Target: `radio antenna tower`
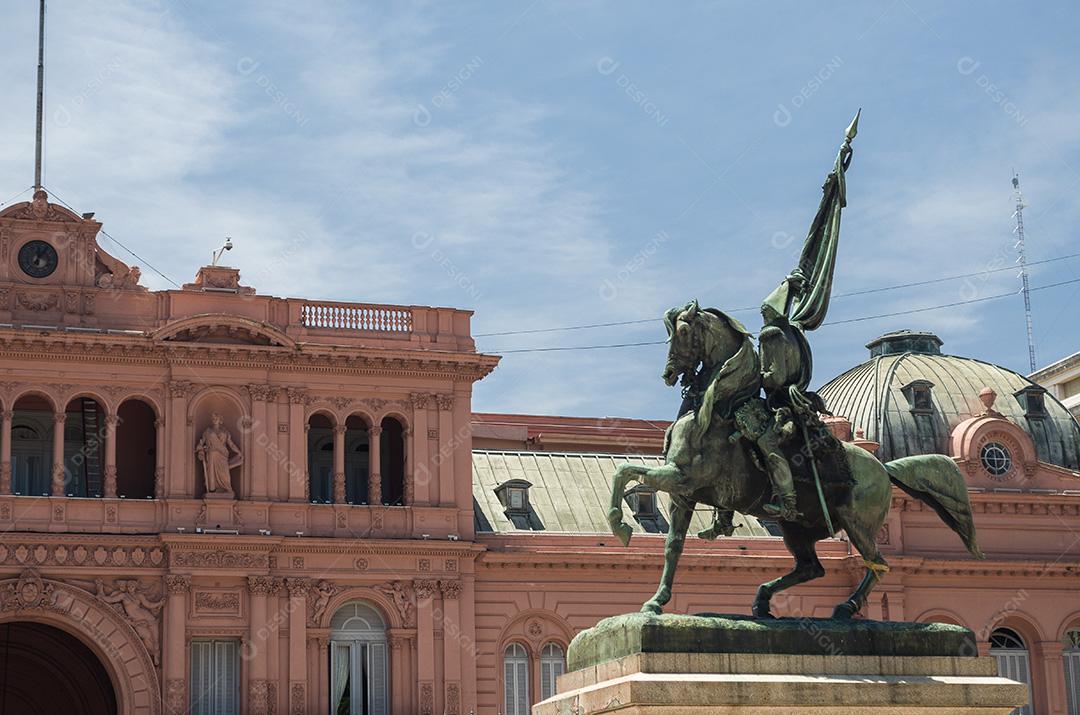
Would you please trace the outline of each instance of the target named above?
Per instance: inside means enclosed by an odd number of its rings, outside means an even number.
[[[1015,195],[1016,205],[1014,216],[1016,223],[1014,231],[1016,239],[1015,247],[1018,253],[1017,263],[1019,264],[1024,302],[1030,372],[1034,373],[1037,369],[1034,343],[1029,279],[1026,260],[1026,246],[1023,219],[1023,209],[1027,206],[1024,202],[1020,186],[1018,174],[1014,173],[1012,180]]]

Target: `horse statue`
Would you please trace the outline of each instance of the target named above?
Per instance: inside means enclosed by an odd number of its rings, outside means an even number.
[[[624,546],[629,544],[632,530],[622,519],[626,487],[632,480],[671,495],[671,510],[662,577],[655,595],[642,606],[642,612],[660,613],[670,598],[677,566],[695,507],[700,504],[762,518],[773,518],[762,509],[772,490],[769,477],[749,442],[734,436],[737,430],[732,414],[736,403],[760,392],[758,360],[752,339],[739,323],[717,309],[700,309],[696,301],[669,312],[670,346],[663,379],[671,387],[682,373],[708,375],[702,406],[681,416],[670,428],[665,440],[665,464],[655,468],[629,464],[620,464],[614,477],[608,522]],[[863,559],[867,571],[855,591],[834,609],[833,618],[850,618],[864,607],[869,594],[889,569],[877,546],[876,537],[890,510],[892,484],[931,507],[961,539],[973,557],[982,558],[976,539],[969,499],[963,477],[952,458],[935,454],[906,457],[882,464],[871,453],[849,442],[840,442],[843,463],[852,483],[824,491],[825,511],[813,482],[795,481],[800,517],[794,521],[779,520],[785,544],[796,561],[790,573],[760,585],[752,607],[754,617],[771,617],[770,600],[778,592],[823,576],[825,571],[815,552],[816,542],[830,536],[825,509],[836,528],[843,529]]]
[[[892,484],[931,507],[960,538],[973,556],[980,558],[966,485],[953,459],[943,455],[910,456],[883,464],[868,451],[833,436],[818,416],[827,410],[820,396],[808,391],[813,357],[805,333],[821,325],[828,309],[839,236],[841,210],[846,206],[845,172],[849,166],[859,118],[856,113],[823,188],[823,196],[795,269],[761,305],[764,324],[759,336],[760,357],[750,333],[739,322],[717,309],[701,309],[696,300],[664,314],[670,344],[663,380],[672,387],[681,379],[686,397],[678,417],[665,434],[663,467],[621,464],[614,475],[608,523],[623,545],[628,545],[633,530],[622,520],[626,487],[632,480],[671,495],[671,510],[662,577],[656,593],[641,610],[658,614],[670,599],[674,578],[692,515],[698,504],[709,505],[725,516],[735,512],[776,520],[796,564],[789,573],[761,585],[751,608],[756,617],[771,617],[770,600],[778,592],[825,575],[815,550],[816,542],[842,529],[863,558],[866,571],[856,590],[833,610],[833,618],[851,618],[863,608],[871,591],[889,570],[875,541],[890,507]],[[718,523],[698,536],[713,539],[718,531],[731,534],[730,516],[725,527]]]

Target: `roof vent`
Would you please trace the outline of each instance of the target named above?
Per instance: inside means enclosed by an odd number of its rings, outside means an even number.
[[[938,336],[930,332],[903,330],[884,334],[865,345],[870,351],[872,357],[906,353],[914,353],[936,355],[940,355],[943,342]]]

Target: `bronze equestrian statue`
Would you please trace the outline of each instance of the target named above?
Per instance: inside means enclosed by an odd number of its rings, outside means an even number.
[[[855,591],[834,609],[833,618],[850,618],[864,607],[869,594],[889,568],[877,547],[876,538],[890,507],[892,484],[928,505],[958,534],[971,554],[981,559],[965,482],[952,458],[936,454],[907,457],[883,464],[866,450],[833,437],[819,416],[828,413],[822,398],[808,390],[812,368],[811,350],[805,334],[822,324],[829,305],[842,209],[846,204],[845,173],[852,157],[851,142],[857,133],[858,113],[846,132],[834,166],[823,187],[823,197],[803,247],[799,265],[762,304],[763,325],[756,348],[751,333],[735,319],[718,310],[700,308],[696,300],[665,313],[670,346],[662,379],[671,387],[681,378],[685,397],[679,416],[665,435],[664,465],[654,468],[622,463],[615,474],[608,520],[615,535],[627,546],[633,530],[622,520],[627,484],[633,480],[671,495],[671,513],[662,578],[656,593],[641,609],[658,614],[669,600],[676,570],[694,509],[700,504],[716,509],[716,524],[700,536],[730,535],[732,512],[777,520],[796,565],[789,573],[759,586],[751,611],[757,617],[770,617],[770,600],[777,592],[825,575],[814,544],[842,529],[864,560],[866,573]]]

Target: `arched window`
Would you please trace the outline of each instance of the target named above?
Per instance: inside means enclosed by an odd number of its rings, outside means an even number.
[[[1068,710],[1069,715],[1080,715],[1080,628],[1073,628],[1066,633],[1063,644],[1064,648],[1063,653]]]
[[[529,715],[530,708],[529,697],[529,661],[527,653],[524,647],[517,643],[513,643],[507,647],[504,653],[504,715]]]
[[[351,504],[367,504],[369,491],[368,479],[369,467],[369,444],[368,427],[362,419],[354,415],[349,417],[346,421],[345,444],[345,456],[346,501]]]
[[[994,630],[990,636],[990,655],[997,661],[998,672],[1000,676],[1021,682],[1028,686],[1028,704],[1013,711],[1013,715],[1032,715],[1031,697],[1030,693],[1031,681],[1028,650],[1021,636],[1014,630],[1002,627]]]
[[[565,672],[565,659],[562,647],[555,643],[550,643],[543,648],[540,661],[541,673],[541,700],[546,700],[556,694],[556,679]]]
[[[12,493],[19,495],[41,496],[51,494],[51,478],[54,420],[54,410],[51,404],[42,397],[31,395],[20,398],[14,405],[12,427]]]
[[[331,621],[330,667],[331,694],[330,712],[336,715],[387,715],[389,711],[388,675],[385,622],[377,611],[368,604],[357,601],[343,605],[334,615]]]
[[[143,499],[153,497],[155,488],[156,448],[157,437],[154,411],[147,403],[137,399],[130,399],[121,404],[117,412],[116,445],[117,495],[130,499]]]
[[[106,429],[106,413],[103,407],[91,397],[78,397],[71,400],[65,408],[66,416],[64,424],[64,493],[69,496],[86,497],[101,497],[104,492],[104,446]]]
[[[404,431],[401,423],[393,417],[386,417],[381,422],[380,450],[382,503],[388,505],[402,505],[404,501],[404,467],[405,461],[404,438]]]
[[[310,417],[307,439],[308,445],[309,498],[312,503],[331,503],[333,494],[332,485],[334,464],[332,423],[325,415],[315,414]]]

